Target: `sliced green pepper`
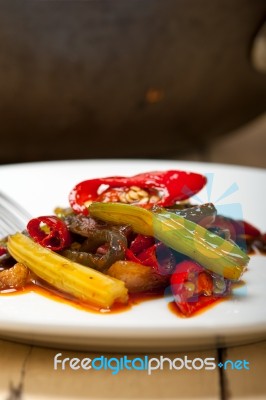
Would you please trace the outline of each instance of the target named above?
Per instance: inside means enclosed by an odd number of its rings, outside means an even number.
[[[226,240],[201,226],[180,216],[161,208],[153,212],[140,207],[127,204],[117,203],[101,203],[95,202],[90,205],[89,210],[91,216],[106,221],[119,224],[129,224],[135,232],[145,235],[153,236],[175,250],[187,256],[196,261],[210,271],[231,280],[239,280],[250,258],[233,242]]]

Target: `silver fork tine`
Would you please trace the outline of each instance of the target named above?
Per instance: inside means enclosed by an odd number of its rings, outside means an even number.
[[[21,231],[25,229],[27,223],[31,218],[30,214],[14,200],[10,198],[4,193],[0,192],[0,236],[2,237],[17,231]]]
[[[26,210],[17,202],[15,200],[4,193],[0,191],[0,203],[2,203],[1,199],[2,200],[7,204],[11,206],[16,212],[16,214],[20,214],[22,219],[27,221],[33,217],[27,212],[29,211]]]
[[[11,229],[9,224],[7,224],[1,217],[0,222],[1,220],[0,229],[0,240],[6,236],[11,232],[12,232],[13,228],[11,226]]]
[[[14,230],[14,229],[18,230],[22,230],[25,228],[25,224],[24,224],[15,216],[7,209],[5,208],[0,204],[0,221],[8,228],[10,232]]]

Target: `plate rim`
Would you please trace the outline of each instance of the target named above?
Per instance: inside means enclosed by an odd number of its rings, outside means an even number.
[[[265,174],[266,169],[262,168],[253,167],[230,164],[215,163],[207,162],[183,160],[155,159],[86,159],[70,160],[66,160],[60,160],[42,161],[8,164],[0,165],[0,171],[6,169],[14,169],[22,167],[30,168],[33,167],[45,167],[52,164],[57,166],[66,164],[70,166],[76,164],[97,164],[101,163],[105,164],[112,163],[116,163],[120,164],[127,163],[132,163],[133,167],[140,163],[151,164],[149,163],[156,164],[155,163],[168,165],[172,164],[183,165],[186,169],[188,165],[191,165],[193,171],[193,166],[207,168],[213,167],[221,170],[225,168],[244,171],[248,171],[256,173],[261,173]],[[255,335],[266,335],[266,320],[261,325],[257,323],[255,327],[239,326],[238,329],[232,328],[231,336],[236,336],[240,334],[248,334],[252,330]],[[213,325],[212,327],[208,326],[201,330],[201,333],[197,331],[197,336],[205,338],[213,336],[217,331]],[[152,332],[151,329],[144,328],[146,335],[150,335],[153,333],[154,337],[158,339],[160,338],[160,333],[163,329],[163,327],[159,327],[157,332]],[[195,332],[188,332],[189,327],[179,328],[182,332],[182,333],[190,337],[195,337]],[[40,325],[25,324],[19,328],[23,330],[30,327],[36,329],[36,333],[38,333],[38,325],[40,329]],[[176,327],[169,328],[168,326],[168,334],[171,333],[170,338],[176,337]],[[113,335],[119,331],[124,334],[126,333],[120,328],[115,328],[109,327]],[[140,328],[136,328],[133,333],[135,337],[139,335],[143,335],[143,332],[138,332]],[[99,335],[99,328],[95,328],[95,334]],[[102,338],[106,338],[106,334],[103,334]],[[86,332],[87,326],[84,332],[84,336]],[[230,330],[227,326],[226,331]],[[47,325],[41,325],[42,328]],[[171,328],[173,332],[169,332]],[[167,332],[163,333],[167,336]],[[74,327],[74,332],[75,330],[77,327]],[[14,323],[14,329],[16,324]],[[178,340],[179,335],[177,335]],[[126,337],[130,338],[131,336]]]

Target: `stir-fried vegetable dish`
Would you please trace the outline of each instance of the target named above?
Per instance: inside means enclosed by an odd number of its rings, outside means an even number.
[[[29,283],[44,284],[57,290],[62,296],[67,295],[78,301],[105,309],[111,309],[117,303],[126,304],[131,296],[137,293],[171,295],[179,312],[188,317],[206,306],[230,295],[232,283],[239,281],[247,267],[251,250],[266,250],[266,236],[249,223],[218,215],[214,204],[210,203],[199,205],[192,204],[190,198],[201,190],[206,184],[206,178],[201,174],[174,170],[149,172],[129,177],[120,176],[86,180],[76,185],[69,195],[70,208],[56,208],[54,215],[42,216],[30,220],[25,231],[16,233],[0,240],[0,291],[23,290]]]

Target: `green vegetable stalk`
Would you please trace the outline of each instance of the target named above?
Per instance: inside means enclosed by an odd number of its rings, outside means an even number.
[[[250,258],[233,242],[226,240],[195,223],[164,209],[159,209],[154,212],[148,210],[140,207],[127,204],[117,203],[103,203],[95,202],[90,205],[89,210],[91,216],[105,221],[120,224],[129,224],[135,232],[145,235],[153,236],[175,250],[189,257],[197,262],[210,271],[233,281],[239,280]]]

